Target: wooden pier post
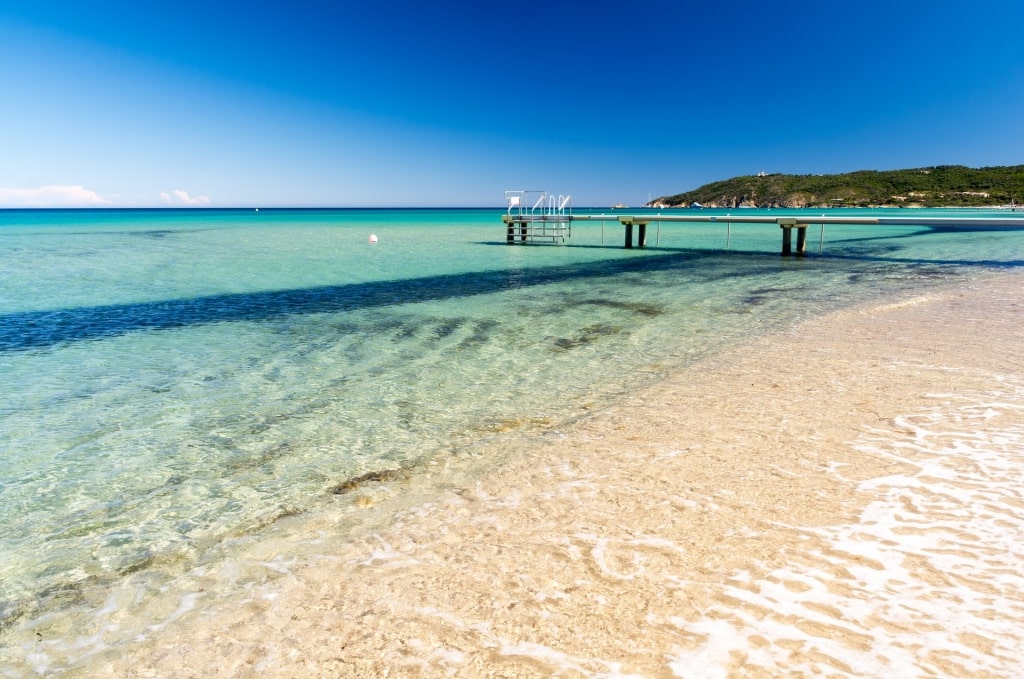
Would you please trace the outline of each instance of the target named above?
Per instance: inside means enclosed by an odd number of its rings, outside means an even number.
[[[638,234],[638,247],[643,249],[646,245],[646,230],[649,220],[639,220],[634,217],[620,219],[625,228],[625,248],[632,249],[633,247],[632,237],[634,224],[639,227]]]
[[[801,256],[807,255],[806,254],[807,225],[797,225],[797,236],[796,253]]]
[[[510,221],[507,226],[506,244],[513,244],[515,236],[515,223]]]
[[[781,255],[786,256],[793,254],[792,237],[792,231],[795,227],[797,233],[796,254],[802,256],[806,255],[807,224],[798,224],[796,218],[778,218],[777,222],[782,230],[782,248]]]
[[[796,223],[796,218],[779,218],[777,222],[782,230],[782,249],[781,254],[784,256],[788,256],[792,254],[792,230]]]

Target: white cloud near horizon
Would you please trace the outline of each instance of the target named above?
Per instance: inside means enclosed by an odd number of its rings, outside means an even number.
[[[177,189],[170,192],[161,192],[160,196],[164,203],[182,205],[209,205],[210,199],[205,196],[191,197],[186,190]]]
[[[110,204],[112,202],[95,192],[87,189],[80,185],[68,186],[50,185],[37,188],[0,188],[0,207],[23,207],[27,208],[50,207],[84,207]]]

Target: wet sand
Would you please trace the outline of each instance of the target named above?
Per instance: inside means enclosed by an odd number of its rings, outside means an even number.
[[[428,502],[401,510],[395,521],[333,545],[329,520],[254,546],[250,558],[278,576],[254,579],[227,601],[191,611],[179,601],[167,610],[167,623],[148,641],[115,651],[89,668],[88,675],[127,677],[625,677],[898,676],[1003,677],[1024,675],[1024,295],[1024,278],[1007,276],[954,289],[841,312],[715,357],[559,430],[546,432],[494,474],[449,483]],[[358,491],[368,514],[393,512],[387,496],[416,490],[367,487]],[[316,558],[295,556],[317,533],[330,548]]]

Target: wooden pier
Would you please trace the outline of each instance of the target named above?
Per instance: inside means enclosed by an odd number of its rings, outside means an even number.
[[[507,228],[506,244],[525,243],[541,240],[564,243],[570,237],[572,221],[585,221],[618,222],[624,227],[624,248],[634,248],[634,229],[637,235],[636,247],[645,248],[647,243],[647,227],[653,223],[721,223],[730,228],[732,223],[776,225],[782,230],[781,255],[806,255],[808,227],[818,226],[823,240],[825,225],[878,225],[939,227],[963,229],[1017,228],[1024,229],[1024,217],[920,217],[796,215],[775,216],[757,215],[651,214],[596,214],[588,215],[572,214],[571,196],[548,196],[544,191],[506,191],[509,208],[503,218]],[[531,205],[525,200],[530,194],[540,196]],[[796,234],[795,248],[793,241],[794,230]]]
[[[669,222],[698,223],[720,223],[729,226],[734,223],[776,224],[781,230],[781,255],[806,255],[808,227],[818,226],[823,239],[825,225],[869,225],[914,226],[958,228],[966,230],[982,228],[1024,228],[1024,218],[1018,217],[995,218],[949,217],[828,216],[824,215],[817,216],[722,215],[666,215],[661,213],[652,215],[572,215],[573,220],[619,221],[625,228],[625,248],[632,248],[633,226],[637,227],[638,233],[637,247],[646,247],[646,227],[652,223]],[[793,235],[796,231],[796,242],[794,248]]]

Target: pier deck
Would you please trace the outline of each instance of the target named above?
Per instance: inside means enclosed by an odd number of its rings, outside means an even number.
[[[506,196],[509,202],[508,212],[501,218],[506,225],[506,242],[510,244],[546,240],[564,243],[571,234],[572,221],[585,221],[618,222],[624,227],[624,248],[634,248],[634,226],[637,232],[636,247],[646,247],[647,227],[652,223],[723,223],[729,229],[733,223],[776,225],[782,230],[781,255],[806,255],[807,230],[811,225],[820,227],[823,241],[825,225],[868,225],[919,226],[968,230],[975,229],[1008,228],[1024,229],[1024,217],[921,217],[798,215],[773,216],[760,214],[756,215],[650,214],[571,214],[571,196],[560,196],[556,199],[542,191],[507,191]],[[530,193],[540,194],[540,198],[530,208],[523,199]],[[792,238],[794,229],[797,237],[795,247]]]
[[[646,227],[653,222],[723,223],[749,223],[776,224],[782,229],[782,242],[781,255],[806,254],[806,242],[807,228],[813,225],[821,227],[823,233],[825,225],[878,225],[943,227],[969,230],[973,228],[1024,228],[1024,217],[991,218],[953,217],[830,216],[824,215],[815,216],[721,215],[665,215],[661,213],[637,215],[606,214],[594,215],[571,215],[573,220],[619,221],[625,228],[625,248],[633,248],[633,226],[638,228],[637,247],[646,247]],[[798,233],[795,252],[792,241],[793,229]]]

